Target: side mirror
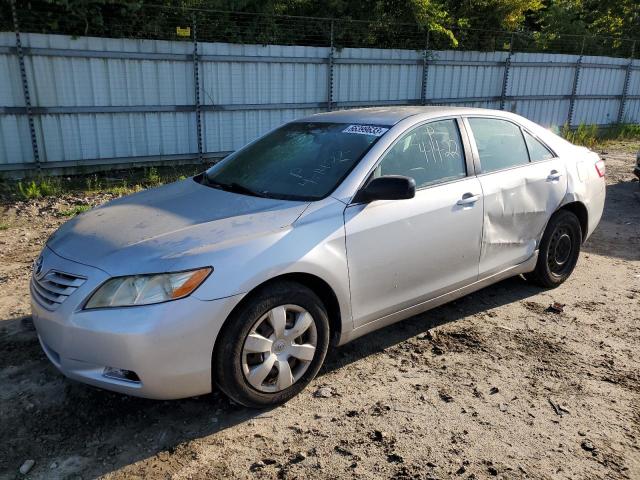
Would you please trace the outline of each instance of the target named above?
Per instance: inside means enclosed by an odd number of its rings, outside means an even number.
[[[416,186],[414,179],[409,177],[397,175],[387,175],[370,180],[354,197],[354,202],[358,203],[362,202],[366,203],[378,200],[397,200],[414,198]]]

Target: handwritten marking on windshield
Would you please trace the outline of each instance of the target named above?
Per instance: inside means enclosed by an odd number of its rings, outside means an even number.
[[[316,184],[319,177],[323,176],[337,164],[352,161],[352,159],[345,156],[343,151],[340,150],[332,154],[330,158],[325,160],[312,170],[312,174],[308,177],[303,174],[303,168],[298,168],[292,169],[288,174],[301,180],[297,185],[304,186],[309,183]]]

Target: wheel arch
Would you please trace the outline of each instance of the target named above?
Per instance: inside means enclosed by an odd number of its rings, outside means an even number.
[[[273,278],[262,284],[257,288],[261,287],[271,282],[286,280],[296,282],[305,286],[314,292],[320,299],[326,307],[328,316],[330,331],[330,345],[336,345],[342,333],[342,314],[338,298],[333,288],[325,280],[318,276],[310,273],[295,272],[293,273],[287,273]]]
[[[577,201],[572,201],[561,206],[557,211],[565,210],[570,212],[574,214],[578,219],[581,227],[582,233],[582,244],[586,240],[588,232],[588,211],[584,203]]]
[[[235,312],[246,304],[256,292],[274,283],[282,281],[289,281],[298,283],[312,290],[320,299],[326,307],[328,316],[330,332],[330,345],[337,345],[342,333],[343,328],[342,321],[342,314],[337,296],[333,289],[326,281],[314,274],[298,272],[286,273],[269,279],[256,286],[246,293],[240,301],[231,311],[224,321],[216,338],[212,351],[212,362],[215,357],[222,331],[228,326],[228,320]]]

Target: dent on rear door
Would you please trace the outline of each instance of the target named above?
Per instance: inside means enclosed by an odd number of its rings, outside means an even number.
[[[480,260],[480,275],[487,275],[524,261],[531,257],[537,248],[544,229],[550,217],[560,204],[566,191],[566,170],[562,161],[556,158],[555,160],[532,163],[519,168],[482,175],[480,179],[484,195],[484,214],[483,239]],[[547,178],[552,169],[562,173],[561,180],[551,181]]]

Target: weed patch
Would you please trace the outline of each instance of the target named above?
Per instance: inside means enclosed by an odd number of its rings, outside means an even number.
[[[17,186],[19,194],[26,200],[39,198],[49,196],[56,195],[62,192],[61,182],[55,178],[43,178],[45,179],[34,180],[24,183],[20,181]]]
[[[83,204],[81,205],[76,205],[73,207],[69,209],[65,210],[59,212],[59,215],[67,217],[73,217],[82,213],[89,210],[92,207],[89,205]]]
[[[628,124],[617,124],[600,128],[596,125],[580,124],[576,129],[570,128],[568,124],[565,124],[560,131],[561,136],[572,143],[592,148],[603,145],[611,141],[629,140],[640,141],[640,125]]]

